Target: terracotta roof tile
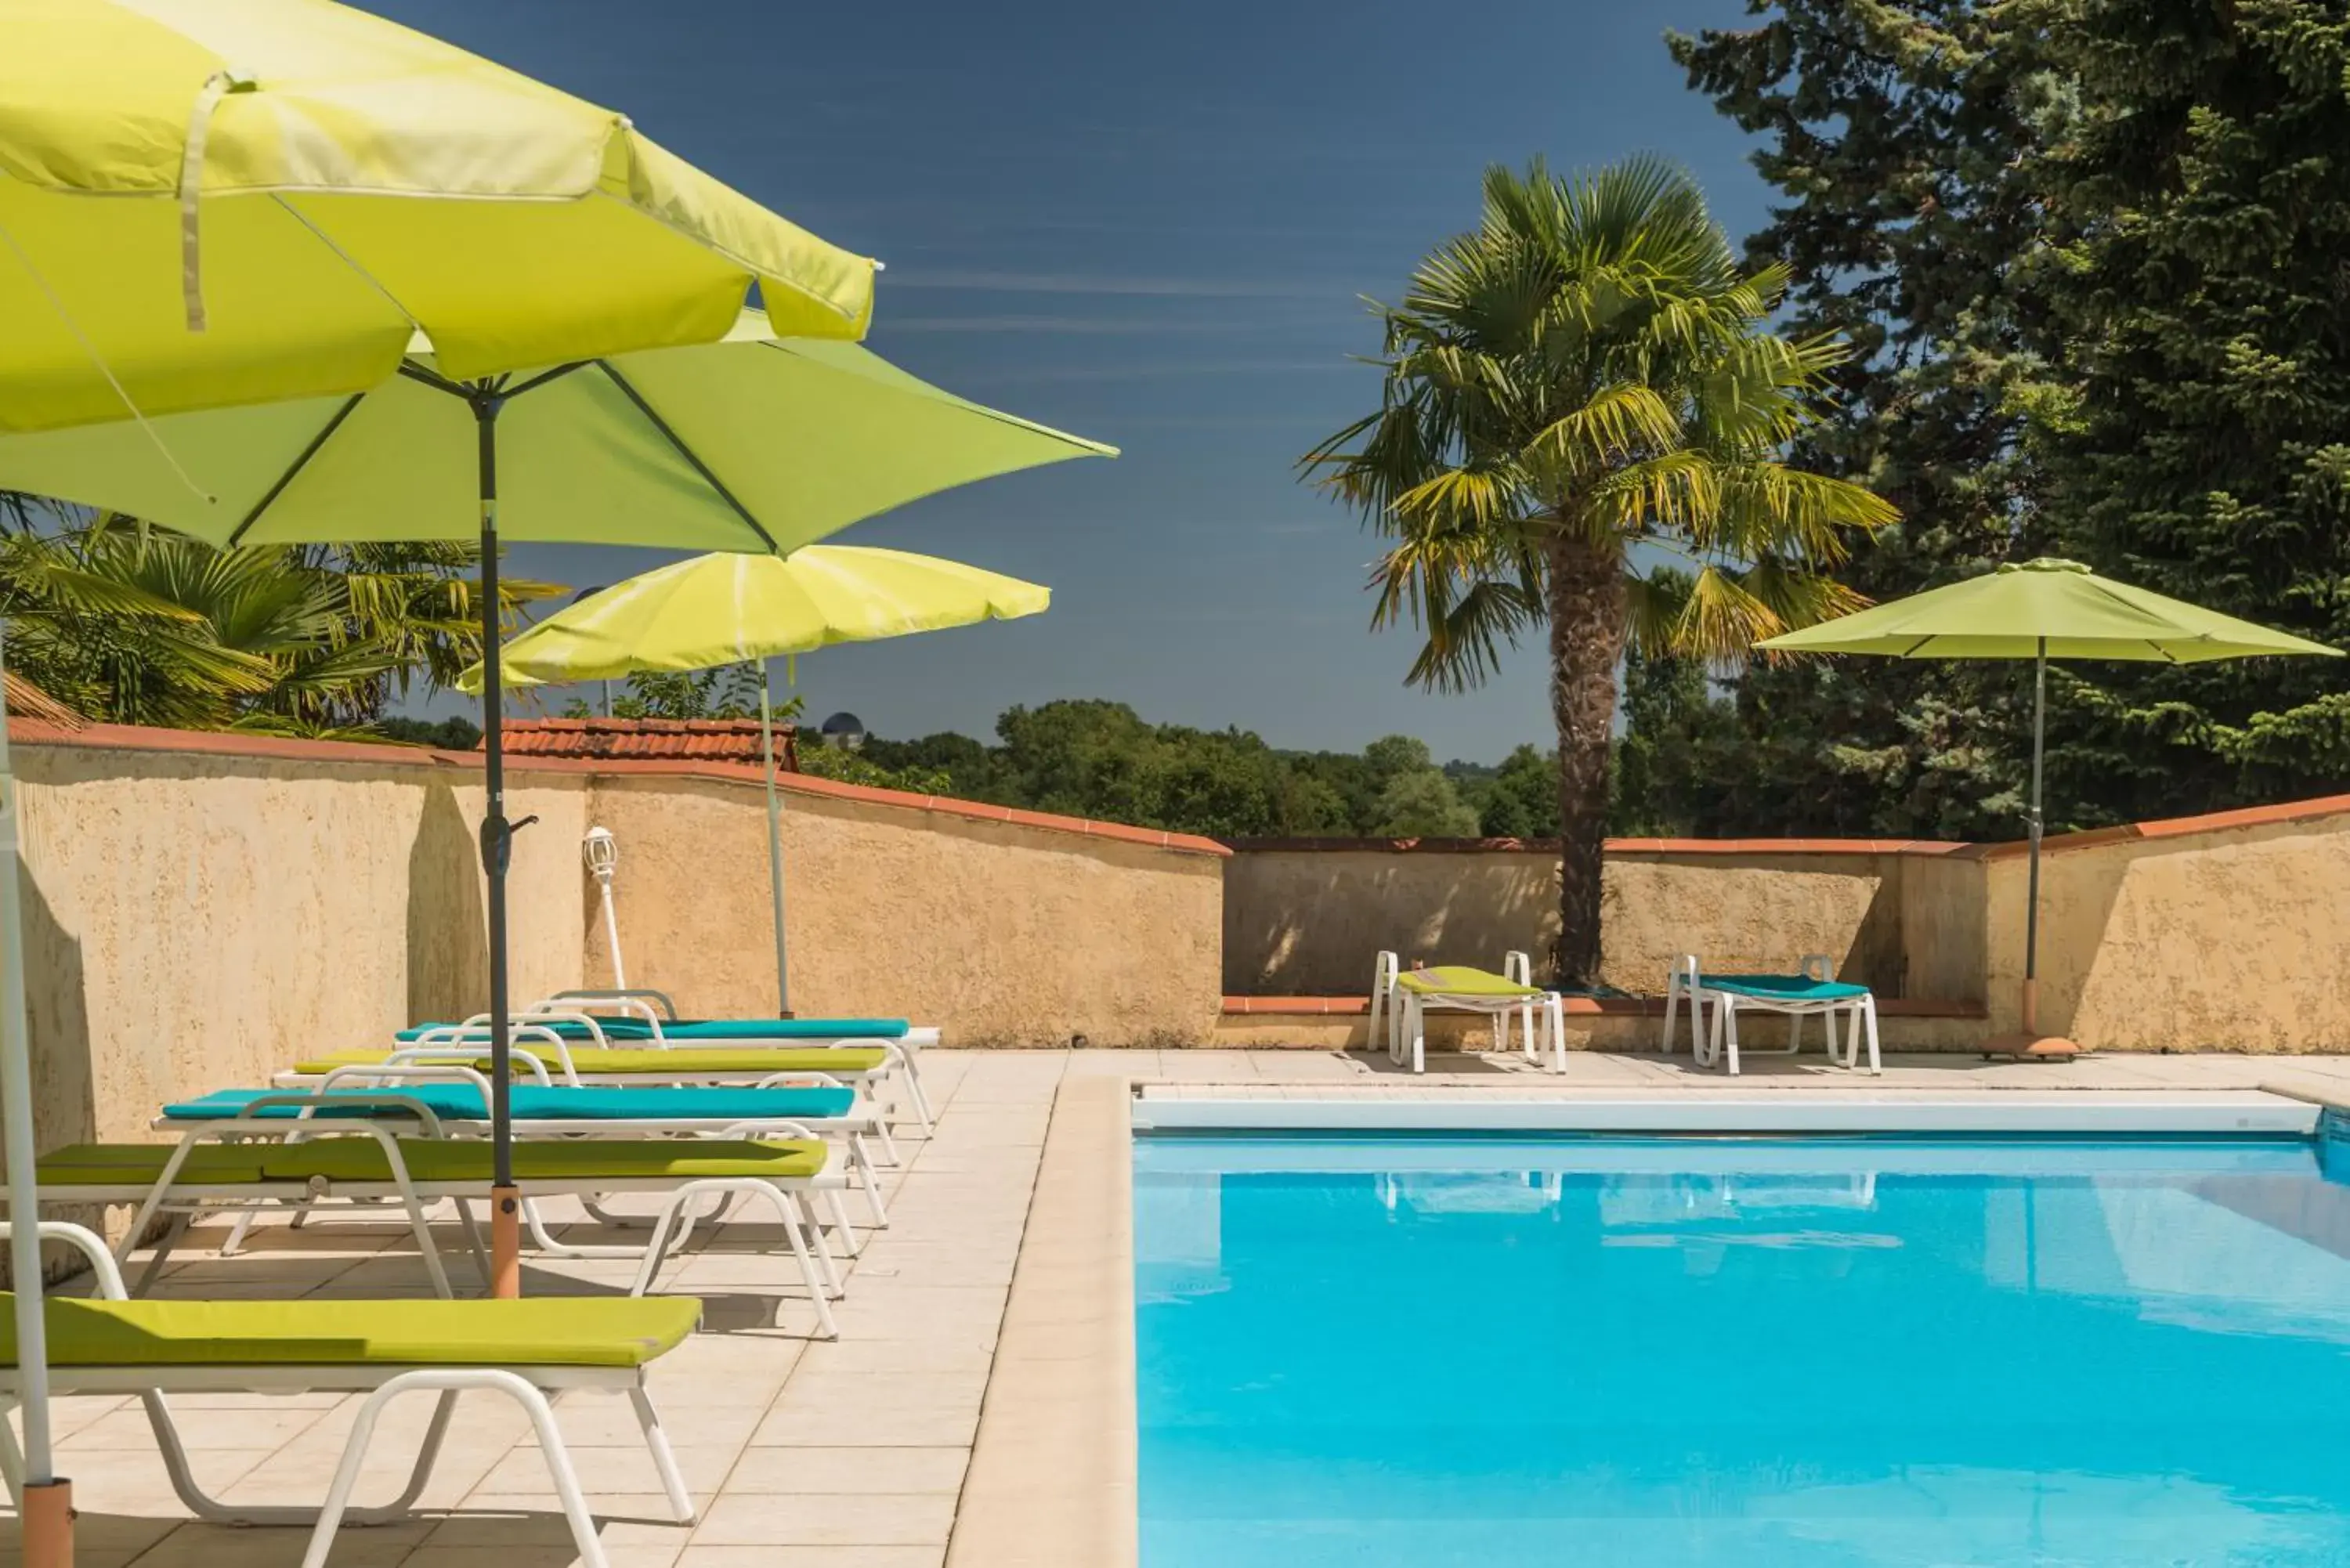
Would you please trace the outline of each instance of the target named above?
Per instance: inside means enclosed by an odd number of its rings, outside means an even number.
[[[514,757],[620,760],[626,759],[720,762],[758,765],[762,753],[760,725],[756,719],[640,720],[595,717],[505,721],[503,731],[507,754]],[[797,771],[795,727],[787,723],[775,726],[782,764],[786,771]]]

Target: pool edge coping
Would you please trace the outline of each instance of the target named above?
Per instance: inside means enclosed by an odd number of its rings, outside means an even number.
[[[1039,1168],[945,1562],[946,1568],[1135,1568],[1139,1561],[1139,1501],[1131,1185],[1133,1079],[1124,1074],[1064,1077],[1055,1092]]]

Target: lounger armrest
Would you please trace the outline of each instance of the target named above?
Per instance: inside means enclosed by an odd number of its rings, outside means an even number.
[[[100,1297],[109,1300],[126,1300],[130,1297],[115,1258],[102,1239],[84,1226],[64,1221],[42,1220],[36,1222],[38,1234],[43,1241],[63,1241],[80,1251],[88,1260],[99,1282]],[[0,1220],[0,1242],[13,1238],[14,1221]]]
[[[754,1140],[774,1138],[814,1140],[819,1137],[807,1123],[782,1118],[761,1118],[733,1124],[723,1129],[719,1136],[726,1139]]]
[[[409,1045],[390,1053],[378,1067],[425,1064],[455,1064],[468,1067],[484,1054],[480,1044]],[[519,1045],[509,1044],[509,1060],[525,1066],[536,1085],[551,1085],[553,1081],[543,1060],[536,1054]],[[577,1083],[576,1073],[567,1081]]]
[[[653,1015],[648,1004],[658,1007],[668,1022],[676,1022],[681,1014],[672,998],[662,991],[648,988],[581,988],[559,991],[547,999],[550,1002],[608,1002],[619,1005],[625,1011],[640,1012],[657,1025],[663,1021],[662,1017]]]
[[[752,1086],[757,1088],[806,1087],[846,1088],[849,1086],[844,1080],[831,1075],[813,1071],[777,1072],[760,1079]]]

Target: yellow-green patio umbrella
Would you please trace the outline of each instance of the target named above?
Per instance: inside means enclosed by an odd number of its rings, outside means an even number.
[[[675,563],[608,587],[558,612],[507,643],[499,655],[504,682],[512,687],[614,679],[641,671],[681,671],[790,656],[844,642],[873,640],[1042,613],[1049,607],[1048,587],[936,557],[882,548],[816,545],[787,556],[708,555]],[[780,1011],[790,1013],[780,821],[768,681],[763,670],[760,692],[777,989]],[[459,679],[462,689],[479,691],[484,670],[478,663]]]
[[[2182,664],[2262,655],[2340,656],[2341,650],[2097,576],[2084,564],[2042,557],[1765,640],[1758,646],[1772,651],[1866,654],[1914,659],[2032,659],[2035,665],[2026,955],[2020,1036],[1991,1041],[1992,1054],[2069,1056],[2076,1048],[2071,1041],[2039,1035],[2036,1015],[2036,962],[2046,670],[2049,659],[2123,660]]]
[[[625,118],[410,29],[326,0],[0,0],[0,431],[33,429],[148,414],[357,390],[381,383],[422,329],[452,379],[723,336],[754,285],[780,332],[858,339],[870,318],[874,263],[826,244],[652,143]]]
[[[475,389],[512,369],[720,337],[754,287],[785,331],[852,340],[864,335],[876,264],[819,241],[640,137],[625,119],[384,20],[322,0],[0,0],[0,433],[364,390],[393,376],[420,329],[438,345],[438,374]],[[12,1237],[27,1486],[26,1557],[45,1563],[70,1557],[69,1491],[51,1471],[36,1240],[26,1225]],[[34,1211],[13,803],[0,729],[0,1105],[19,1214]],[[492,402],[477,399],[486,480]]]
[[[481,837],[485,869],[497,1194],[493,1218],[508,1221],[517,1201],[510,1179],[504,888],[514,828],[505,817],[494,612],[501,538],[781,554],[930,492],[1024,468],[1114,450],[967,402],[904,373],[854,344],[780,338],[758,312],[746,312],[723,342],[571,360],[508,376],[457,380],[420,339],[390,377],[357,393],[0,436],[0,485],[144,517],[221,545],[477,538],[482,550],[482,607],[490,688],[484,694],[485,811]],[[493,1233],[497,1287],[515,1291],[518,1235],[504,1222]]]

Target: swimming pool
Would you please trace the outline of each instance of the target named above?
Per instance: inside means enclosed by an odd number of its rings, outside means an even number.
[[[1133,1158],[1142,1568],[1512,1568],[1518,1564],[1637,1564],[1643,1568],[1979,1568],[2350,1564],[2350,1187],[2325,1179],[2315,1140],[2280,1137],[2064,1138],[1204,1136],[1139,1137]]]

